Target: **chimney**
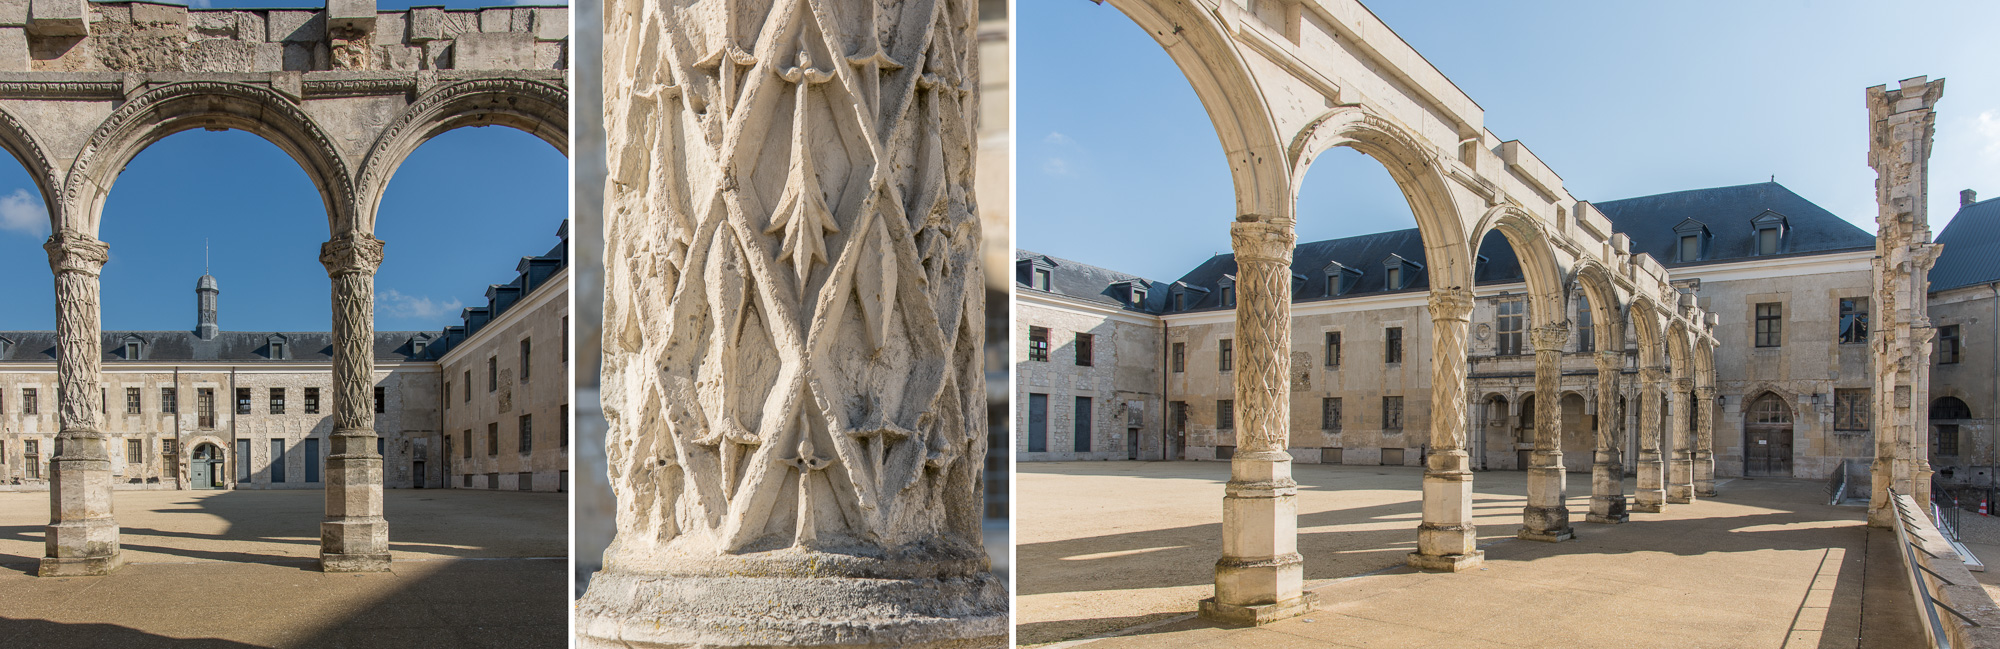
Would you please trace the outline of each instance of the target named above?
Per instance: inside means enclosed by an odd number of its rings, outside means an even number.
[[[1961,208],[1969,206],[1977,201],[1975,189],[1966,189],[1961,191]]]

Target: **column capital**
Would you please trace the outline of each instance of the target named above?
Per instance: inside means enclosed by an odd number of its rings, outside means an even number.
[[[1690,378],[1676,378],[1672,380],[1674,388],[1677,392],[1684,393],[1689,392],[1694,390],[1695,382]]]
[[[1232,249],[1239,264],[1246,262],[1261,262],[1290,264],[1295,245],[1296,237],[1292,223],[1273,219],[1268,221],[1253,215],[1246,215],[1231,224]]]
[[[1716,393],[1716,388],[1709,386],[1698,386],[1693,389],[1697,398],[1705,400],[1710,400],[1714,398]]]
[[[1648,384],[1658,384],[1664,381],[1667,376],[1667,371],[1665,368],[1656,366],[1649,366],[1640,368],[1639,372],[1641,379]]]
[[[1433,321],[1454,321],[1467,322],[1475,304],[1471,291],[1461,288],[1433,287],[1429,293],[1429,311]]]
[[[384,243],[368,233],[347,232],[323,244],[320,259],[331,277],[352,273],[362,273],[373,275],[383,258]]]
[[[94,277],[99,275],[103,266],[108,260],[108,245],[92,236],[64,229],[52,235],[43,247],[47,251],[52,271],[58,274],[69,272],[80,272]]]
[[[1534,327],[1531,332],[1534,346],[1537,351],[1561,351],[1571,335],[1566,322],[1562,324]]]
[[[1624,360],[1624,354],[1622,351],[1610,350],[1599,350],[1595,356],[1596,363],[1600,372],[1617,370],[1622,367]]]

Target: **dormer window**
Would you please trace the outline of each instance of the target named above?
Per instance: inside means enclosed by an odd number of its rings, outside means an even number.
[[[1144,308],[1148,295],[1148,289],[1134,285],[1131,291],[1131,296],[1130,303],[1135,307],[1140,308]]]
[[[1043,291],[1052,291],[1052,274],[1056,264],[1047,257],[1038,255],[1033,257],[1017,260],[1017,280],[1031,288]]]
[[[4,359],[11,351],[14,342],[4,337],[0,337],[0,359]]]
[[[289,358],[288,354],[289,350],[288,339],[284,336],[279,334],[275,334],[267,337],[267,358],[270,360],[284,360]]]
[[[1207,289],[1182,282],[1176,282],[1170,286],[1170,305],[1172,311],[1185,311],[1191,307],[1200,305],[1203,299],[1202,294],[1209,293]],[[1190,297],[1190,292],[1199,293]]]
[[[122,356],[124,360],[129,361],[141,360],[143,358],[144,346],[145,341],[135,335],[129,335],[122,341]]]
[[[1221,305],[1225,308],[1232,308],[1236,306],[1233,275],[1225,275],[1218,283],[1221,293]]]
[[[1773,211],[1767,210],[1750,221],[1755,232],[1756,254],[1762,256],[1779,254],[1783,248],[1784,238],[1788,228],[1785,217]]]
[[[1384,291],[1396,291],[1405,289],[1412,284],[1416,272],[1421,270],[1422,266],[1392,253],[1384,262],[1385,274]]]
[[[1330,297],[1343,295],[1351,291],[1361,278],[1364,272],[1360,269],[1346,266],[1337,262],[1331,262],[1323,269],[1327,284],[1326,295]]]
[[[1707,255],[1711,233],[1705,224],[1690,218],[1685,220],[1675,227],[1676,239],[1675,260],[1678,264],[1703,260]]]
[[[1186,295],[1184,289],[1175,288],[1170,295],[1171,306],[1171,310],[1176,311],[1182,311],[1186,309],[1186,305],[1185,301]]]

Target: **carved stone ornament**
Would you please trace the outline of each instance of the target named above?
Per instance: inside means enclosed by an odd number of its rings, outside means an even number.
[[[583,647],[1001,647],[1007,643],[1007,596],[982,547],[980,478],[986,447],[986,411],[981,357],[985,317],[973,172],[976,101],[976,3],[941,0],[730,0],[687,6],[616,0],[606,5],[605,78],[607,157],[603,392],[611,482],[619,504],[616,536],[577,611]]]

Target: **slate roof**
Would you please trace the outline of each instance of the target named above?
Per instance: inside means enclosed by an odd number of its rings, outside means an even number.
[[[1738,186],[1698,189],[1596,203],[1596,207],[1612,222],[1614,229],[1631,237],[1633,254],[1648,253],[1668,269],[1741,260],[1754,257],[1756,233],[1750,221],[1768,210],[1784,217],[1787,229],[1778,257],[1874,248],[1874,236],[1773,181]],[[1711,237],[1708,251],[1701,261],[1679,262],[1675,253],[1679,237],[1673,229],[1689,218],[1706,225]]]
[[[103,362],[110,366],[126,362],[124,344],[129,336],[137,336],[142,343],[141,362],[332,362],[332,335],[327,332],[224,332],[211,340],[202,340],[192,331],[105,331],[101,336]],[[0,361],[50,362],[56,359],[57,333],[52,331],[1,331]],[[392,362],[433,359],[431,350],[414,350],[412,340],[435,337],[435,332],[377,331],[374,346],[374,360]],[[274,335],[283,337],[289,348],[284,358],[270,359],[269,342]]]
[[[1030,279],[1026,265],[1019,262],[1036,258],[1045,259],[1055,267],[1051,275],[1051,293],[1079,299],[1130,311],[1158,314],[1167,306],[1167,284],[1074,261],[1016,249],[1016,280],[1019,290],[1024,292],[1038,290],[1030,288]],[[1128,304],[1125,295],[1113,285],[1129,281],[1141,283],[1148,287],[1146,304],[1141,308]]]
[[[1933,292],[1992,282],[2000,280],[2000,197],[1963,206],[1934,240],[1944,247],[1929,275],[1930,288]]]

